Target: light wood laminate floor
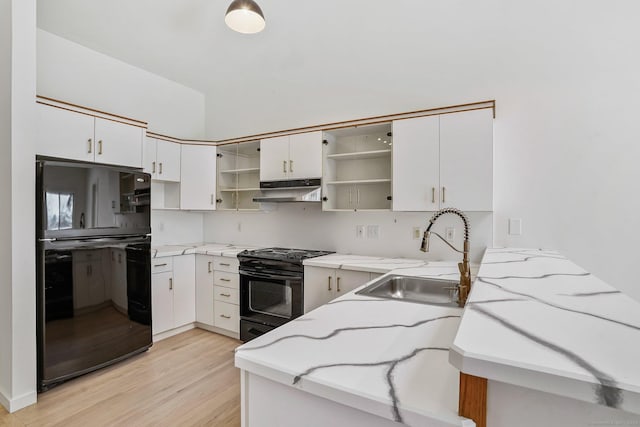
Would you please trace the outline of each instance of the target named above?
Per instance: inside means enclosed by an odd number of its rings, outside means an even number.
[[[239,341],[198,329],[194,329],[156,343],[149,351],[108,368],[75,379],[38,396],[38,403],[9,415],[0,405],[0,427],[49,426],[206,426],[235,427],[240,426],[240,391],[239,370],[234,367],[234,348],[240,345]]]

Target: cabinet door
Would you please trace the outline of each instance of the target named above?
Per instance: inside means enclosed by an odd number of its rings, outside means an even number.
[[[322,132],[318,131],[314,132],[292,135],[289,137],[289,162],[288,167],[289,175],[289,179],[322,178]]]
[[[173,258],[173,272],[174,282],[173,287],[174,327],[179,327],[194,322],[196,318],[195,296],[195,284],[196,280],[195,271],[195,255],[181,255]]]
[[[196,321],[210,326],[214,326],[214,284],[213,261],[213,257],[204,255],[196,255],[196,291],[195,295],[196,301]]]
[[[215,196],[216,186],[216,146],[194,145],[181,145],[181,165],[180,208],[184,210],[215,210],[216,206]]]
[[[144,130],[138,127],[100,118],[95,118],[95,133],[96,145],[95,162],[119,165],[142,168],[142,143]]]
[[[156,161],[157,153],[157,140],[154,138],[146,137],[143,143],[142,159],[144,172],[151,174],[152,179],[157,179],[157,165]]]
[[[336,270],[336,298],[345,294],[357,288],[366,283],[370,281],[370,273],[366,272],[345,270],[339,269],[341,270]]]
[[[181,155],[180,144],[162,140],[157,140],[157,180],[179,182],[180,180],[180,159]]]
[[[174,324],[173,309],[173,274],[170,272],[156,273],[152,274],[152,331],[154,335],[172,329]]]
[[[335,269],[307,266],[304,269],[304,314],[320,306],[325,304],[335,297]]]
[[[36,103],[37,116],[36,129],[36,153],[48,156],[85,161],[94,161],[94,117]]]
[[[440,167],[441,207],[455,207],[464,211],[492,211],[493,175],[493,121],[492,110],[485,109],[442,115],[440,119]]]
[[[393,121],[393,175],[392,179],[393,193],[392,205],[394,211],[434,211],[439,209],[439,116],[426,116],[417,118]]]
[[[289,162],[289,136],[276,137],[265,139],[260,141],[260,181],[284,180],[288,178]]]

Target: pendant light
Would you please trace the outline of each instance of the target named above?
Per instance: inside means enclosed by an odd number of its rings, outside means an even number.
[[[225,23],[233,30],[241,33],[248,34],[258,33],[264,29],[266,24],[262,10],[254,0],[234,0],[232,2],[227,10],[225,17]]]

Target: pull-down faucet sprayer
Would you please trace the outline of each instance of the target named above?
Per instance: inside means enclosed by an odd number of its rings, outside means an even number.
[[[432,233],[438,237],[455,251],[463,254],[463,260],[458,265],[460,273],[460,280],[458,292],[458,304],[461,308],[465,305],[471,285],[471,280],[470,267],[468,258],[469,248],[469,221],[466,215],[461,211],[455,208],[444,208],[434,213],[429,221],[429,225],[424,233],[420,250],[424,252],[429,252],[429,239]],[[437,219],[441,216],[448,213],[458,215],[464,223],[464,236],[463,251],[459,250],[449,243],[446,239],[436,232],[431,231],[431,229]]]

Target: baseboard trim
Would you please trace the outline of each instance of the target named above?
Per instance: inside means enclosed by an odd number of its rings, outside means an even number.
[[[1,390],[0,392],[0,404],[10,413],[12,413],[31,405],[36,403],[37,399],[37,395],[36,391],[30,392],[18,397],[13,399],[9,399]]]
[[[196,322],[195,325],[198,328],[222,335],[239,340],[240,339],[239,334],[239,333],[234,332],[224,329],[219,328],[198,322]]]
[[[179,327],[160,333],[153,335],[153,341],[154,343],[165,339],[170,337],[195,328],[195,323],[192,323]]]

